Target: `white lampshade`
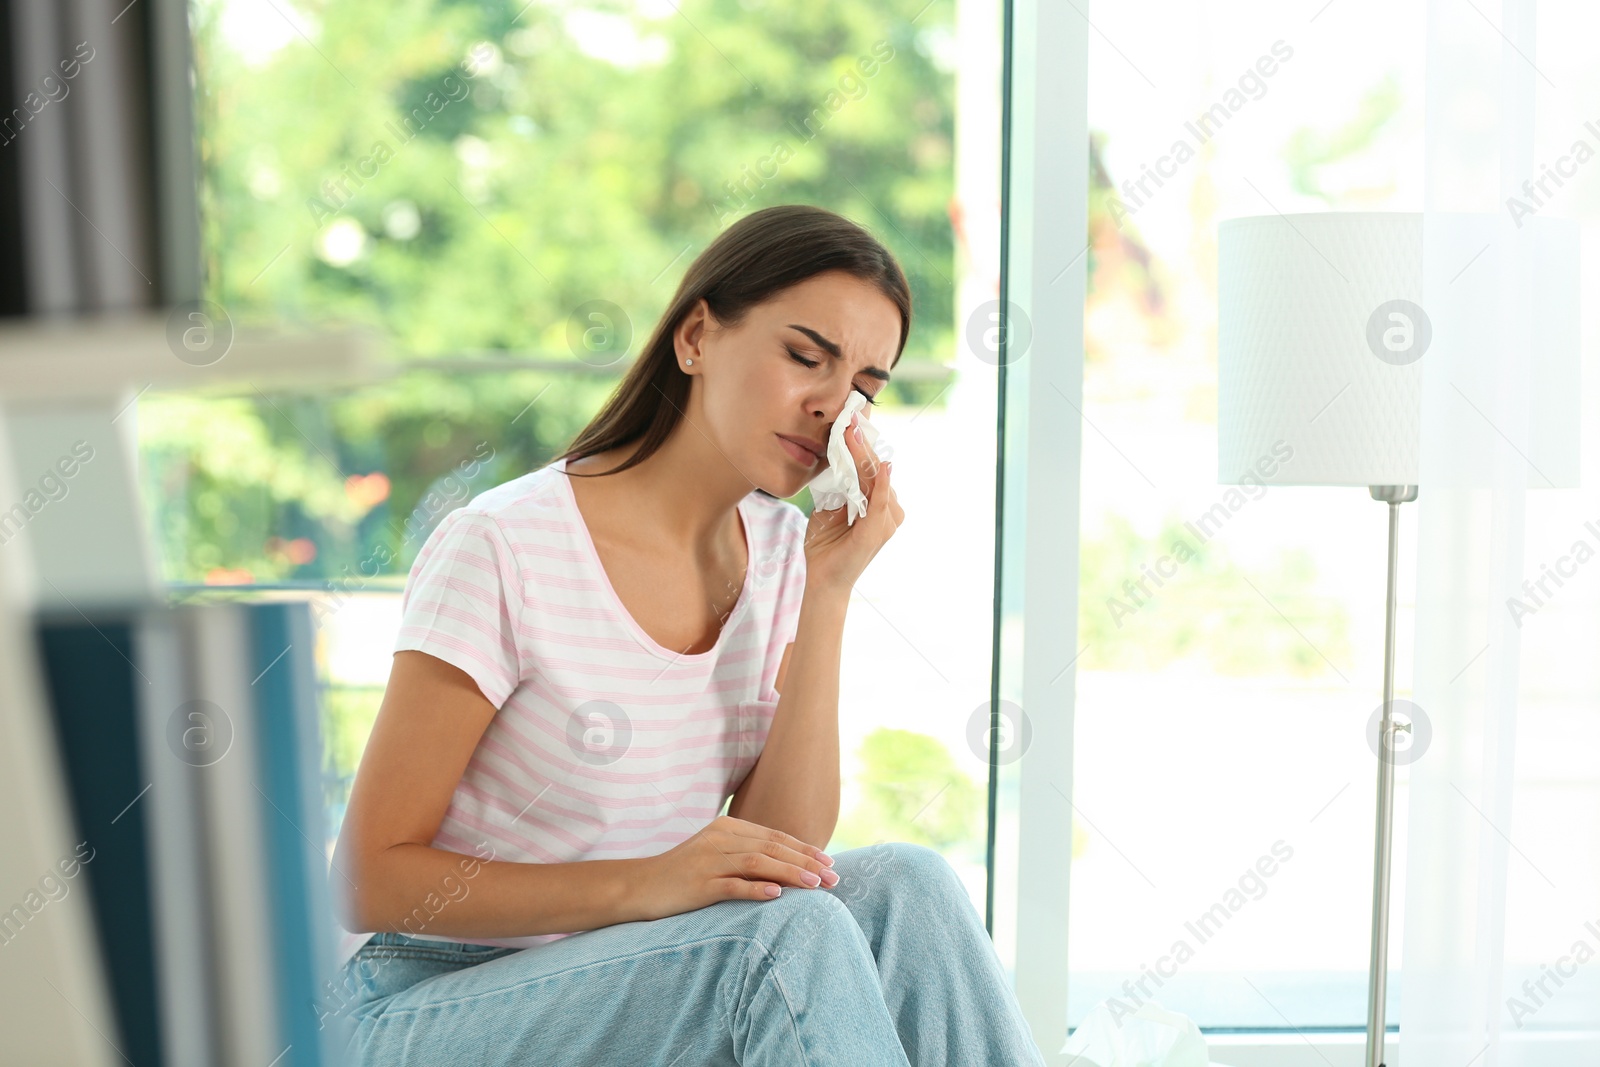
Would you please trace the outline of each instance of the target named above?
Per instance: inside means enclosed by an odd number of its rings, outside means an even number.
[[[1445,376],[1433,384],[1455,389],[1428,411],[1458,450],[1433,467],[1457,484],[1470,484],[1472,465],[1489,463],[1489,451],[1508,439],[1539,472],[1530,486],[1578,484],[1578,243],[1575,223],[1534,217],[1515,227],[1505,215],[1427,215],[1412,213],[1323,213],[1235,218],[1219,224],[1218,415],[1220,483],[1369,486],[1418,484],[1425,373]],[[1520,418],[1501,416],[1505,428],[1494,425],[1508,374],[1518,375]],[[1522,338],[1520,346],[1505,346],[1506,337]]]

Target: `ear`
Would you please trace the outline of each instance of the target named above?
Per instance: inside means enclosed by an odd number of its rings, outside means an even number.
[[[689,373],[694,373],[702,364],[704,338],[708,327],[716,323],[706,300],[702,297],[682,319],[674,331],[674,347],[679,367]],[[695,361],[691,367],[685,363],[690,359]]]

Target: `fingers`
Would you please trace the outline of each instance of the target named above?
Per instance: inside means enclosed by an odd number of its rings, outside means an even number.
[[[813,886],[819,884],[830,886],[836,883],[838,877],[829,865],[816,858],[814,852],[808,848],[803,852],[774,841],[758,843],[757,849],[759,853],[780,863],[794,868],[802,884]]]
[[[830,888],[838,883],[838,875],[831,869],[832,859],[820,850],[784,832],[725,815],[729,825],[723,829],[746,842],[730,858],[745,878],[764,878],[790,885]]]
[[[879,459],[873,446],[868,443],[864,436],[857,441],[858,453],[858,463],[862,471],[875,482],[882,469],[883,465]],[[857,429],[865,425],[867,418],[857,413]]]
[[[889,463],[879,462],[874,454],[874,468],[872,472],[872,486],[869,496],[876,499],[880,489],[888,490],[891,472]]]
[[[718,879],[716,883],[725,899],[748,899],[761,900],[770,899],[781,894],[781,886],[772,882],[753,881],[737,878]]]
[[[839,877],[834,871],[814,862],[819,871],[812,870],[790,863],[761,851],[737,853],[733,858],[743,879],[754,881],[759,880],[769,881],[780,885],[804,888],[831,888],[838,883]]]
[[[864,440],[857,436],[862,417],[859,412],[851,415],[851,421],[843,436],[847,447],[859,468],[863,465],[864,459],[869,451]]]
[[[877,486],[881,480],[884,465],[878,458],[874,448],[863,438],[857,438],[856,434],[860,426],[867,421],[858,411],[852,418],[852,424],[845,434],[844,438],[862,478],[867,496],[870,501]]]
[[[827,856],[822,850],[787,833],[777,829],[729,815],[719,816],[712,825],[744,837],[752,838],[762,842],[772,842],[786,847],[805,857],[822,857]],[[831,857],[823,862],[831,866]]]
[[[871,451],[860,467],[863,478],[862,486],[869,504],[869,511],[882,515],[886,510],[892,514],[900,510],[891,483],[891,465],[879,460],[875,451]],[[894,525],[898,525],[899,516],[894,514]],[[883,507],[879,502],[887,502],[887,508]]]

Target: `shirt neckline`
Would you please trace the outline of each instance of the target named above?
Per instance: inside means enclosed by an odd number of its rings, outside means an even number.
[[[566,470],[567,460],[563,458],[550,465],[562,487],[562,495],[583,549],[613,610],[642,646],[657,657],[694,664],[709,661],[722,649],[728,634],[745,609],[751,593],[751,573],[756,554],[750,519],[744,498],[736,504],[747,548],[747,562],[743,583],[734,605],[727,614],[712,647],[700,653],[678,652],[661,646],[640,626],[617,593],[608,575],[578,504]]]

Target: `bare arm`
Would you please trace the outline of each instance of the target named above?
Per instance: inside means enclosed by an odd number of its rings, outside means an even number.
[[[890,483],[890,470],[853,431],[844,435],[868,498],[868,513],[849,525],[844,508],[812,512],[805,537],[806,577],[796,636],[785,652],[778,674],[779,703],[760,757],[730,801],[729,815],[783,830],[803,840],[826,844],[836,828],[840,802],[840,767],[838,713],[843,628],[853,584],[864,568],[905,517]]]
[[[631,890],[642,860],[599,860],[552,864],[497,861],[486,844],[474,857],[431,847],[454,790],[477,744],[496,711],[467,674],[437,658],[418,651],[396,652],[388,685],[356,777],[335,850],[330,885],[340,922],[352,932],[387,930],[458,937],[510,937],[590,929],[647,917]]]
[[[430,846],[463,772],[496,710],[465,672],[419,650],[396,652],[388,685],[359,768],[336,847],[329,882],[339,922],[350,932],[387,931],[466,938],[502,938],[585,930],[681,913],[724,899],[766,899],[781,886],[833,885],[837,880],[808,844],[784,832],[727,816],[719,818],[667,852],[643,858],[541,864],[496,860],[486,843],[474,857]]]
[[[840,803],[840,763],[838,713],[842,637],[849,593],[806,587],[795,638],[786,651],[777,682],[780,698],[767,738],[757,762],[735,792],[728,808],[729,815],[783,830],[824,849],[836,828]]]

